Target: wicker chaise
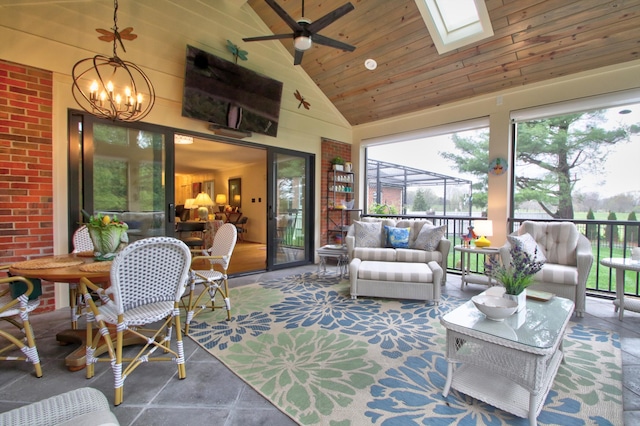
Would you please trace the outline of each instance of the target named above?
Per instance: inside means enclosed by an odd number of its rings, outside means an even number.
[[[44,400],[23,406],[0,414],[0,425],[7,426],[69,426],[73,425],[92,426],[116,426],[120,424],[110,409],[109,404],[105,396],[98,390],[91,388],[80,388]]]

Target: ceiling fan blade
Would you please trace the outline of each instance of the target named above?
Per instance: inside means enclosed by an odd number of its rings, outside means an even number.
[[[326,37],[319,34],[313,34],[312,39],[313,43],[315,43],[348,51],[354,51],[356,47],[342,42],[337,40]]]
[[[264,0],[281,18],[293,31],[302,31],[302,27],[298,23],[298,22],[288,15],[286,11],[273,0]]]
[[[303,57],[304,51],[299,51],[301,50],[294,49],[295,53],[294,60],[294,65],[299,65],[301,62]]]
[[[327,26],[354,9],[354,6],[349,2],[329,13],[318,19],[309,24],[307,28],[311,33],[316,33]]]
[[[264,36],[252,37],[247,38],[243,38],[243,41],[247,42],[256,41],[272,40],[289,38],[293,38],[295,34],[291,33],[289,34],[280,34]]]

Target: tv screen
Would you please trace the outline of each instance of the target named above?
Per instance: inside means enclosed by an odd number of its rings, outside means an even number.
[[[184,116],[209,122],[227,128],[264,134],[276,137],[277,132],[283,83],[191,46],[187,46],[186,66],[182,114]]]

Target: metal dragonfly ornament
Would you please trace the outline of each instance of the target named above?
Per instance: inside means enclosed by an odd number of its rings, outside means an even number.
[[[310,103],[306,101],[304,97],[300,94],[298,90],[296,90],[294,94],[295,98],[300,102],[298,106],[298,110],[301,106],[305,106],[303,107],[307,110],[311,109],[310,108]]]

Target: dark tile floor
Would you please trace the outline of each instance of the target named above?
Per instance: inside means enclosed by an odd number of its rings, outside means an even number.
[[[122,425],[190,425],[211,424],[228,426],[237,425],[292,425],[296,424],[238,378],[212,356],[186,337],[185,346],[187,361],[187,380],[177,380],[175,365],[168,363],[155,364],[146,369],[147,365],[140,367],[125,384],[123,404],[112,409]],[[0,412],[83,386],[95,387],[103,392],[113,402],[113,378],[108,364],[101,363],[96,366],[96,377],[86,380],[84,371],[70,372],[64,366],[64,359],[76,346],[59,346],[54,336],[58,331],[68,328],[68,310],[32,316],[44,374],[42,378],[36,379],[29,363],[0,362]],[[586,315],[581,319],[573,319],[588,325],[618,332],[623,352],[624,412],[625,425],[640,425],[640,314],[627,312],[623,321],[618,320],[611,301],[588,297]],[[235,278],[230,281],[232,287],[296,273],[316,270],[315,265],[299,268]],[[461,292],[459,275],[448,274],[448,281],[444,293],[468,298],[486,288],[472,285]]]

